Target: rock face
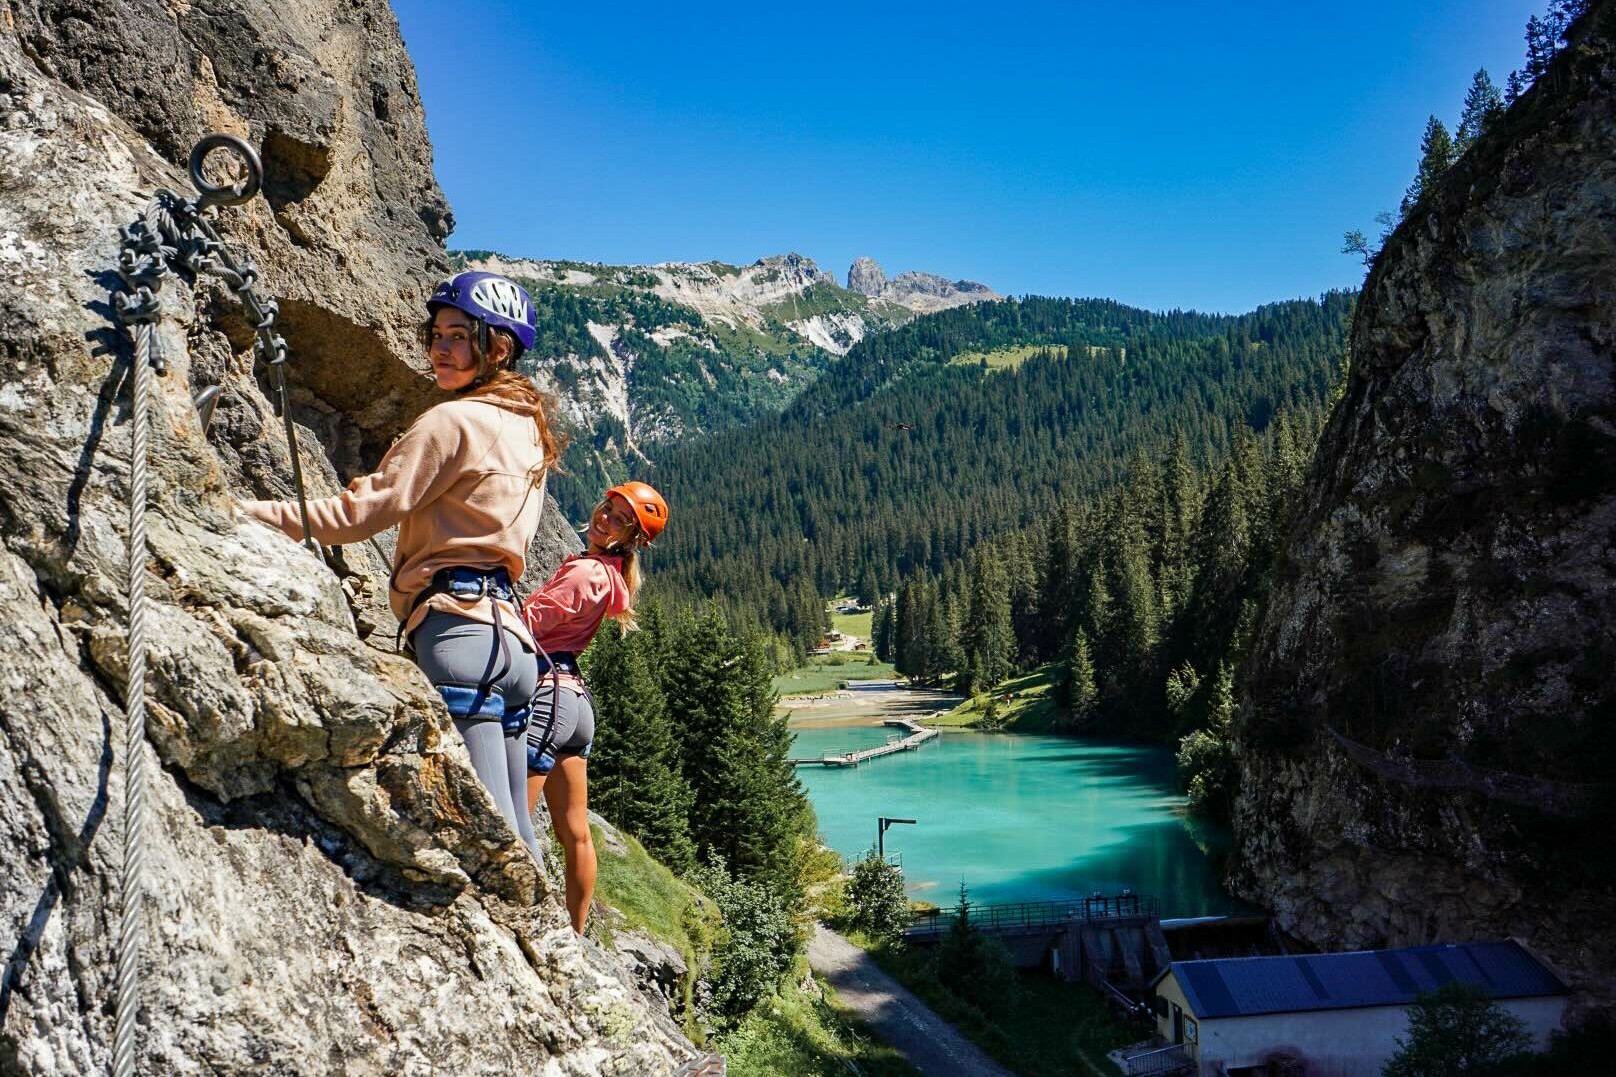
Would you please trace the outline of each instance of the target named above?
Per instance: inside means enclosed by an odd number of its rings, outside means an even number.
[[[1520,936],[1565,970],[1589,1004],[1616,1000],[1616,930],[1608,916],[1616,875],[1609,850],[1616,768],[1616,384],[1616,2],[1603,0],[1576,26],[1575,43],[1412,212],[1375,262],[1354,320],[1351,380],[1328,428],[1255,645],[1237,748],[1241,768],[1233,886],[1274,910],[1283,928],[1321,947],[1361,947]]]
[[[879,296],[888,282],[880,265],[874,259],[867,257],[860,257],[853,262],[848,271],[848,289],[872,297]]]
[[[258,259],[261,290],[281,297],[313,494],[368,463],[435,394],[412,367],[419,298],[448,265],[440,243],[451,219],[435,183],[413,76],[386,3],[294,0],[288,4],[119,2],[97,6],[46,0],[0,15],[0,356],[7,372],[0,386],[0,670],[0,907],[8,949],[0,1000],[0,1072],[34,1075],[108,1071],[121,866],[128,523],[130,345],[110,317],[119,228],[136,219],[154,186],[190,190],[177,166],[202,129],[234,130],[265,149],[267,197],[219,215],[219,229]],[[169,369],[153,388],[146,590],[151,598],[147,741],[151,810],[140,1073],[665,1074],[694,1053],[658,1007],[647,1005],[613,958],[573,937],[553,889],[494,810],[433,691],[409,660],[359,640],[344,583],[310,552],[232,513],[233,497],[287,494],[287,448],[252,367],[249,327],[217,285],[169,278],[158,335]],[[223,383],[226,392],[212,434],[204,437],[189,399],[194,385]],[[348,566],[385,579],[385,542],[344,549]]]
[[[918,314],[930,313],[972,303],[1003,298],[982,284],[967,280],[951,281],[935,274],[905,271],[889,281],[875,259],[861,257],[854,262],[848,272],[848,289],[869,297],[902,307]]]

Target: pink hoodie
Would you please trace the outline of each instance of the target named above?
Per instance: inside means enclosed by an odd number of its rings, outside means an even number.
[[[579,654],[586,649],[606,616],[623,612],[629,608],[630,596],[621,571],[622,557],[575,555],[566,559],[542,588],[527,599],[522,610],[524,621],[545,651]]]

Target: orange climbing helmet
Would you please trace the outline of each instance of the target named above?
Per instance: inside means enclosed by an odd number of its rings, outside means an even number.
[[[669,512],[665,499],[651,485],[638,481],[628,481],[608,490],[606,496],[619,496],[631,507],[648,544],[653,541],[666,525]]]

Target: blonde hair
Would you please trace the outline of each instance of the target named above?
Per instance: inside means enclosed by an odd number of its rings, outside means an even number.
[[[638,629],[636,612],[633,607],[635,598],[644,581],[643,569],[640,563],[639,550],[649,542],[636,519],[622,545],[606,550],[607,555],[620,557],[622,561],[621,573],[629,595],[628,607],[621,612],[609,615],[616,623],[621,633],[626,634]],[[603,497],[591,510],[591,519],[608,501]]]

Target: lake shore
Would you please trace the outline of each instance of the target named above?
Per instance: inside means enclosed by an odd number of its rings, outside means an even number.
[[[807,728],[865,724],[885,718],[905,717],[924,723],[957,707],[963,698],[956,694],[911,686],[898,682],[855,682],[847,688],[831,695],[784,697],[777,703],[776,712],[786,712],[791,728]]]

